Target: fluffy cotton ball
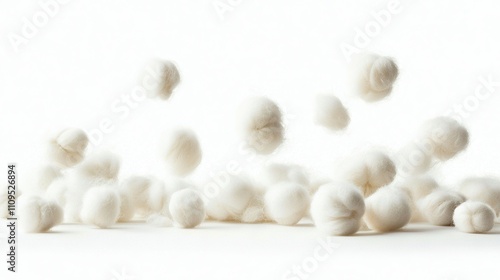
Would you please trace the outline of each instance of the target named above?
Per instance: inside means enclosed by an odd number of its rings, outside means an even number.
[[[120,202],[120,213],[118,218],[118,222],[127,222],[131,220],[134,216],[135,212],[135,206],[133,202],[133,200],[129,195],[129,194],[122,191],[119,192]]]
[[[38,170],[38,187],[42,190],[46,190],[52,182],[58,178],[62,177],[61,166],[57,164],[47,164],[43,166]]]
[[[180,82],[180,75],[178,70],[176,66],[173,62],[166,60],[156,60],[151,63],[147,66],[144,74],[141,81],[145,89],[149,91],[154,97],[158,97],[165,100],[169,99],[173,91],[177,86]]]
[[[240,221],[244,223],[259,223],[263,222],[268,221],[265,211],[264,200],[263,195],[259,193],[258,193],[254,195],[254,196],[250,201],[247,207],[242,214],[240,218]]]
[[[399,169],[403,174],[414,175],[418,175],[423,173],[427,171],[432,167],[433,161],[432,153],[422,148],[418,145],[413,143],[402,148],[398,153],[396,158]]]
[[[361,54],[353,58],[350,72],[355,93],[359,95],[363,99],[368,102],[380,101],[391,93],[394,83],[398,76],[399,71],[397,66],[393,59],[389,57],[386,57],[375,54]]]
[[[434,191],[428,195],[424,198],[417,202],[420,211],[426,220],[430,223],[434,225],[445,226],[450,226],[453,221],[453,213],[456,207],[465,201],[464,197],[457,193],[450,190],[443,189],[439,189]]]
[[[110,152],[99,152],[90,155],[79,165],[76,168],[78,174],[84,177],[93,179],[97,180],[110,181],[116,180],[120,169],[120,161],[117,155]]]
[[[361,154],[355,157],[344,166],[344,178],[358,186],[361,190],[365,197],[369,196],[379,188],[392,182],[396,174],[396,167],[392,160],[385,154],[379,151],[369,151],[369,152]]]
[[[473,177],[466,179],[459,184],[458,191],[462,194],[469,200],[479,201],[487,204],[495,210],[496,215],[500,217],[500,180],[495,178],[483,177]]]
[[[453,221],[456,227],[461,231],[471,233],[482,233],[490,231],[493,227],[495,222],[495,214],[492,208],[486,204],[481,202],[473,201],[468,201],[463,203],[455,209],[453,216]]]
[[[120,214],[120,198],[117,190],[104,186],[92,187],[87,191],[83,199],[83,203],[81,211],[81,219],[84,223],[96,225],[101,228],[107,228],[116,223]]]
[[[63,219],[63,210],[57,203],[46,200],[36,196],[23,196],[19,201],[18,215],[21,229],[26,232],[45,232],[51,229],[52,227],[61,223]]]
[[[413,177],[409,177],[402,183],[398,186],[409,196],[412,215],[411,222],[420,222],[425,221],[425,218],[420,211],[419,207],[417,205],[420,200],[424,198],[431,193],[439,188],[438,184],[432,177],[428,176],[417,176]]]
[[[338,98],[332,95],[319,95],[316,99],[315,113],[314,118],[316,124],[321,125],[332,130],[339,130],[343,129],[348,126],[350,122],[350,118],[347,110],[342,103]]]
[[[143,216],[147,216],[151,214],[160,212],[163,206],[165,198],[165,187],[163,182],[153,177],[137,176],[132,176],[124,181],[120,186],[120,192],[128,195],[134,208],[135,208],[138,214]]]
[[[192,131],[185,129],[178,129],[180,130],[175,130],[168,133],[164,143],[164,150],[163,155],[169,170],[172,174],[180,176],[184,176],[190,173],[200,164],[202,157],[202,153],[200,145],[196,136]]]
[[[213,184],[208,186],[212,186],[214,187],[205,189],[205,192],[210,199],[209,200],[206,208],[208,216],[213,219],[222,221],[226,220],[239,221],[241,216],[254,196],[254,189],[250,183],[245,179],[234,176],[230,176],[226,182],[222,185]]]
[[[89,140],[86,134],[83,130],[75,128],[70,128],[64,130],[58,134],[55,138],[50,141],[48,153],[49,153],[49,158],[55,162],[65,167],[70,167],[82,161],[84,157],[84,153],[89,141]]]
[[[424,145],[428,145],[429,149],[435,157],[442,161],[450,159],[463,150],[468,146],[469,138],[469,134],[467,130],[454,119],[447,117],[439,117],[430,120],[424,123],[421,129],[421,140]]]
[[[376,192],[366,199],[365,203],[366,207],[365,211],[364,220],[369,228],[377,231],[384,232],[393,231],[403,227],[410,221],[411,215],[411,209],[409,199],[405,193],[400,189],[389,187],[384,187],[377,190]]]
[[[311,205],[311,215],[315,224],[318,229],[328,235],[350,235],[355,233],[359,230],[361,219],[365,211],[365,207],[364,198],[357,187],[349,183],[330,183],[320,187],[314,196]]]
[[[165,184],[165,193],[163,197],[163,205],[159,213],[161,215],[167,217],[171,217],[171,214],[169,210],[170,198],[172,194],[180,190],[187,189],[196,189],[196,186],[186,180],[178,178],[169,178]]]
[[[293,182],[306,186],[310,184],[308,175],[304,169],[300,166],[291,164],[272,163],[265,166],[261,169],[257,176],[259,182],[261,186],[264,190],[280,182]]]
[[[175,226],[185,228],[191,228],[195,227],[201,223],[204,219],[205,215],[205,210],[204,203],[202,199],[199,194],[195,190],[189,189],[184,189],[176,192],[171,196],[170,200],[169,209]]]
[[[299,184],[291,182],[282,182],[273,186],[266,192],[264,197],[265,209],[267,216],[271,219],[282,225],[293,225],[299,222],[306,214],[309,208],[310,202],[310,198],[308,190],[303,186]]]
[[[271,100],[265,97],[252,97],[244,102],[240,107],[238,111],[239,115],[239,124],[244,138],[248,146],[255,150],[258,154],[269,154],[275,150],[284,140],[284,128],[282,122],[282,114],[278,106]]]

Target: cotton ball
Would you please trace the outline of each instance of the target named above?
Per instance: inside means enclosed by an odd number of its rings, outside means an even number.
[[[443,226],[450,226],[453,221],[453,213],[456,207],[465,201],[464,197],[457,193],[449,190],[439,189],[434,191],[421,200],[417,202],[420,211],[428,222],[434,225]]]
[[[421,141],[428,145],[433,155],[440,160],[444,161],[450,159],[463,150],[468,146],[469,138],[469,134],[467,130],[454,119],[447,117],[439,117],[430,120],[424,123],[421,129]]]
[[[172,226],[172,223],[171,218],[158,213],[153,213],[146,219],[146,223],[159,227],[167,227]]]
[[[315,111],[314,120],[316,124],[321,125],[334,131],[343,129],[347,127],[350,122],[350,117],[347,110],[342,103],[338,97],[331,95],[318,95],[316,99]]]
[[[146,216],[150,215],[150,214],[159,212],[163,208],[165,193],[165,187],[163,182],[153,177],[137,176],[133,176],[123,181],[119,188],[121,193],[127,193],[133,206],[139,215]]]
[[[432,177],[424,175],[425,176],[418,176],[410,177],[401,184],[399,186],[402,190],[406,192],[410,199],[410,203],[412,212],[411,222],[420,222],[425,221],[425,218],[420,211],[419,206],[418,208],[417,203],[431,193],[439,188],[438,184]]]
[[[205,210],[204,203],[200,195],[195,190],[189,189],[184,189],[176,192],[171,196],[170,200],[169,209],[175,226],[185,228],[191,228],[195,227],[201,223],[204,219],[205,215]]]
[[[142,78],[142,82],[144,87],[155,97],[159,97],[161,99],[166,100],[170,98],[174,89],[177,87],[180,82],[180,75],[178,70],[176,66],[173,62],[166,60],[156,60],[149,64]]]
[[[264,190],[280,182],[294,182],[306,186],[310,184],[308,175],[304,169],[300,166],[291,164],[272,163],[267,165],[262,168],[257,176],[261,186]]]
[[[495,178],[483,177],[472,177],[466,179],[459,184],[458,191],[462,194],[469,200],[479,201],[487,204],[492,207],[495,212],[497,216],[500,216],[500,180]]]
[[[63,210],[57,203],[46,200],[36,196],[23,196],[19,201],[19,207],[18,211],[20,226],[23,231],[28,232],[45,232],[51,229],[52,227],[61,223],[63,219]]]
[[[116,223],[120,214],[120,199],[117,190],[104,186],[92,187],[87,191],[83,199],[83,203],[81,211],[81,220],[87,224],[92,224],[100,228],[107,228]]]
[[[122,192],[120,190],[119,194],[120,200],[120,209],[119,213],[118,222],[127,222],[131,220],[134,216],[135,212],[135,206],[132,199],[129,195],[128,193]]]
[[[359,95],[363,99],[368,102],[374,102],[383,99],[391,93],[394,83],[398,76],[399,71],[397,66],[393,59],[389,57],[386,57],[375,54],[361,54],[353,59],[350,70],[355,93]]]
[[[62,177],[61,167],[57,164],[47,164],[43,166],[38,170],[38,187],[42,190],[46,190],[52,182],[58,178]]]
[[[202,157],[202,153],[200,145],[196,136],[191,130],[183,129],[175,130],[168,133],[164,143],[164,150],[163,154],[168,168],[171,173],[178,176],[184,176],[190,173],[200,164]]]
[[[70,167],[82,161],[84,157],[84,153],[89,141],[89,140],[86,134],[83,130],[75,128],[70,128],[64,130],[58,134],[55,138],[51,140],[49,144],[48,155],[51,160],[65,167]]]
[[[248,146],[253,149],[259,154],[270,154],[284,141],[284,128],[282,122],[282,114],[278,106],[271,100],[265,97],[252,97],[245,101],[239,108],[239,123],[244,138]]]
[[[68,188],[68,181],[65,177],[60,177],[53,181],[48,187],[46,191],[44,196],[48,199],[57,202],[61,207],[65,207],[67,199],[66,200],[66,195]]]
[[[409,200],[407,196],[402,190],[390,187],[384,187],[377,190],[376,192],[366,199],[365,204],[366,208],[365,211],[364,220],[369,228],[381,232],[393,231],[403,227],[410,221],[411,215],[411,210]]]
[[[259,223],[263,222],[268,221],[267,217],[266,216],[264,204],[264,199],[262,194],[256,194],[251,200],[241,216],[240,221],[244,223]]]
[[[162,208],[159,213],[160,214],[166,217],[171,217],[171,212],[170,214],[169,208],[170,198],[172,194],[178,191],[185,189],[196,189],[195,185],[185,180],[177,178],[172,178],[168,179],[165,185],[165,193],[163,199],[163,204]]]
[[[282,182],[273,186],[265,193],[264,200],[266,214],[271,219],[282,225],[293,225],[299,222],[307,213],[310,203],[310,198],[309,193],[305,187],[299,184],[291,182]]]
[[[361,154],[354,158],[346,164],[344,172],[345,179],[353,183],[359,187],[365,197],[369,196],[379,188],[392,182],[396,174],[396,167],[392,160],[385,154],[379,151],[369,151],[369,152]]]
[[[422,174],[427,171],[432,167],[433,162],[433,158],[431,153],[423,149],[416,144],[412,143],[402,148],[398,153],[396,158],[397,164],[399,168],[403,174],[413,175],[417,175]]]
[[[453,216],[453,221],[456,227],[461,231],[471,233],[484,233],[489,231],[493,228],[495,221],[495,215],[494,211],[491,207],[484,203],[476,201],[468,201],[463,203],[455,209]]]
[[[117,179],[120,168],[120,161],[117,155],[110,152],[105,151],[103,152],[93,153],[86,158],[81,164],[76,167],[77,172],[82,176],[86,178],[90,178],[98,180],[107,181],[113,181]]]
[[[357,187],[349,183],[329,183],[320,187],[313,197],[311,204],[311,215],[315,224],[318,229],[328,235],[350,235],[355,233],[359,230],[362,217],[365,211],[365,207],[364,198]]]
[[[204,192],[210,197],[206,208],[208,216],[213,219],[222,221],[227,220],[238,221],[254,196],[254,188],[247,180],[234,176],[230,176],[224,185],[215,185],[217,189]]]

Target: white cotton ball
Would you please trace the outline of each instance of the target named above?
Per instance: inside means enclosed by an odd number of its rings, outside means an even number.
[[[120,168],[120,161],[117,155],[110,152],[105,151],[103,152],[94,153],[88,156],[81,164],[76,167],[76,170],[79,175],[92,180],[107,181],[114,181],[117,179]]]
[[[38,170],[38,187],[42,190],[46,190],[52,182],[58,178],[62,177],[61,166],[57,164],[47,164],[43,166]]]
[[[175,226],[185,228],[191,228],[195,227],[201,223],[204,219],[205,215],[205,210],[204,203],[201,197],[196,190],[188,189],[184,189],[178,191],[173,194],[170,199],[169,210],[171,214]]]
[[[244,101],[238,110],[239,116],[239,124],[244,138],[247,144],[250,148],[254,149],[256,153],[263,154],[270,154],[284,141],[284,128],[282,122],[282,114],[278,106],[271,100],[265,97],[252,97]]]
[[[160,212],[163,207],[165,196],[165,186],[163,182],[153,177],[137,176],[133,176],[123,181],[120,187],[120,192],[128,194],[132,204],[138,215],[147,216],[151,214]]]
[[[423,173],[427,171],[431,168],[433,163],[433,159],[432,154],[424,149],[413,143],[406,146],[401,149],[398,153],[396,158],[397,164],[399,168],[403,174],[414,175],[418,175]]]
[[[320,187],[313,197],[311,204],[311,215],[316,226],[319,230],[328,235],[350,235],[355,233],[359,230],[362,217],[365,211],[365,207],[364,198],[357,187],[349,183],[330,183]]]
[[[170,98],[174,89],[177,87],[180,82],[180,74],[176,66],[173,62],[166,60],[155,60],[147,66],[143,75],[141,83],[146,90],[151,93],[152,96],[157,97],[161,99],[166,100]]]
[[[495,214],[492,208],[486,204],[481,202],[473,201],[468,201],[463,203],[455,209],[453,216],[453,221],[456,227],[461,231],[471,233],[484,233],[489,231],[493,228],[495,221]]]
[[[376,192],[366,199],[365,204],[366,208],[365,211],[364,220],[369,228],[381,232],[393,231],[403,227],[410,221],[411,215],[411,210],[409,198],[402,190],[391,187],[384,187],[377,190]]]
[[[244,212],[253,197],[255,192],[251,184],[245,179],[234,176],[230,176],[227,182],[221,186],[217,185],[218,188],[214,191],[215,197],[210,198],[206,206],[207,214],[210,218],[217,220],[224,221],[226,220],[239,221],[241,216]]]
[[[424,145],[428,145],[433,155],[438,159],[444,161],[449,159],[467,148],[469,140],[469,134],[467,130],[455,120],[449,117],[439,117],[427,121],[422,125],[420,138]]]
[[[396,168],[394,162],[385,154],[379,151],[371,151],[357,155],[344,166],[344,179],[353,183],[359,187],[365,197],[369,196],[379,188],[386,185],[390,184],[393,180],[396,174]]]
[[[282,182],[273,186],[265,193],[264,200],[266,215],[271,219],[282,225],[293,225],[299,222],[307,213],[310,203],[310,198],[308,190],[303,186],[299,184],[291,182]]]
[[[189,182],[183,179],[177,178],[169,178],[165,184],[165,192],[163,198],[163,205],[160,211],[159,210],[159,214],[164,216],[167,217],[171,217],[171,212],[170,214],[169,208],[170,198],[172,194],[180,190],[187,189],[196,189],[196,186]]]
[[[85,150],[88,144],[89,140],[86,134],[83,130],[75,128],[70,128],[64,130],[58,134],[55,138],[50,141],[48,153],[49,153],[49,158],[59,164],[65,167],[70,167],[82,161],[84,157]]]
[[[120,209],[119,213],[118,222],[127,222],[131,220],[134,217],[135,213],[135,206],[132,199],[129,195],[130,194],[121,191],[119,192],[120,202]]]
[[[120,198],[117,190],[111,188],[106,186],[98,186],[90,189],[86,192],[83,198],[83,202],[81,212],[81,220],[85,223],[94,225],[100,228],[107,228],[116,223],[120,214]]]
[[[301,166],[290,164],[273,163],[265,166],[261,169],[257,176],[259,182],[261,186],[264,190],[280,182],[293,182],[306,186],[310,184],[308,175],[305,170]]]
[[[171,173],[178,176],[184,176],[190,173],[200,164],[202,157],[202,153],[201,148],[195,133],[190,130],[184,129],[178,129],[180,130],[175,130],[168,133],[163,144],[164,150],[163,154],[168,168]]]
[[[264,200],[263,195],[259,193],[258,193],[254,195],[254,196],[250,201],[247,207],[242,214],[239,220],[243,223],[261,223],[267,221],[268,221],[265,211]]]
[[[19,210],[18,208],[19,221],[21,229],[26,232],[45,232],[51,229],[52,227],[61,223],[64,215],[61,207],[57,203],[45,200],[37,196],[23,196],[19,201]]]
[[[465,201],[464,197],[457,193],[450,190],[440,188],[440,189],[434,191],[428,195],[424,198],[417,202],[418,207],[420,211],[426,220],[430,223],[434,225],[443,226],[448,226],[452,225],[453,219],[453,213],[456,207]]]
[[[347,110],[342,103],[338,97],[331,95],[318,95],[316,99],[315,111],[314,120],[316,124],[321,125],[334,131],[343,129],[347,127],[350,122],[350,117]]]
[[[495,178],[485,177],[472,177],[466,179],[459,184],[458,191],[463,195],[469,200],[479,201],[487,204],[492,207],[495,212],[497,216],[500,216],[500,180]]]
[[[431,193],[439,188],[438,184],[432,177],[423,175],[425,176],[420,176],[410,177],[398,186],[406,192],[410,199],[410,203],[412,212],[411,222],[420,222],[425,221],[425,219],[420,211],[419,207],[417,205],[420,200],[424,198]]]
[[[394,83],[398,76],[399,72],[397,65],[392,58],[382,56],[375,54],[361,54],[353,58],[350,70],[351,78],[355,93],[368,102],[374,102],[383,99],[391,93]]]

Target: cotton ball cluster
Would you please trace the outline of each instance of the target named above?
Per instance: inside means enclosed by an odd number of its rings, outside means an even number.
[[[359,95],[364,100],[368,102],[373,102],[381,100],[390,94],[393,88],[393,85],[397,78],[399,71],[396,64],[392,58],[369,53],[359,55],[353,59],[350,71],[355,93]]]
[[[41,167],[38,171],[38,187],[42,190],[46,190],[50,185],[53,181],[61,177],[62,177],[61,166],[57,164],[50,163]]]
[[[328,235],[350,235],[356,233],[359,229],[361,224],[361,220],[365,211],[365,207],[364,198],[357,187],[349,183],[330,183],[320,187],[313,197],[311,205],[311,215],[316,226],[319,230]]]
[[[448,226],[452,225],[453,221],[453,213],[458,206],[465,201],[464,197],[458,193],[453,191],[441,188],[432,192],[428,195],[422,199],[417,202],[420,211],[425,219],[430,223],[434,225],[443,226]]]
[[[421,129],[421,141],[423,141],[423,145],[427,145],[433,156],[442,161],[448,160],[464,150],[468,146],[469,138],[469,134],[467,130],[454,119],[447,117],[437,117],[424,123]]]
[[[165,187],[163,182],[153,177],[141,176],[132,176],[122,182],[119,188],[121,193],[125,195],[130,199],[131,205],[140,216],[147,216],[151,214],[160,212],[163,207],[165,198]]]
[[[70,167],[75,165],[83,160],[85,151],[89,141],[88,137],[84,131],[80,129],[74,128],[68,128],[59,133],[55,138],[50,141],[48,153],[51,160],[65,167]]]
[[[173,221],[175,226],[185,228],[191,228],[195,227],[201,223],[204,219],[205,215],[205,210],[204,203],[201,197],[196,190],[189,189],[182,189],[172,194],[169,205],[169,210]]]
[[[208,201],[206,210],[209,217],[216,220],[225,221],[239,221],[242,215],[245,211],[250,202],[254,196],[254,188],[248,180],[234,176],[230,176],[226,183],[221,186],[217,185],[218,188],[215,191],[214,196]]]
[[[173,62],[166,60],[156,60],[149,64],[142,78],[142,83],[147,90],[152,93],[153,97],[158,97],[161,99],[166,100],[170,98],[174,89],[177,87],[180,82],[180,75],[178,70],[176,66]]]
[[[347,110],[342,103],[338,97],[331,95],[319,95],[316,99],[315,112],[314,119],[316,124],[321,125],[334,131],[343,129],[347,127],[350,122],[350,118]]]
[[[200,145],[195,133],[190,130],[184,129],[179,129],[169,132],[163,144],[164,150],[163,155],[168,168],[171,173],[175,175],[182,176],[188,175],[190,173],[200,164],[202,157],[202,153]]]
[[[46,232],[56,225],[60,224],[62,222],[64,214],[62,208],[56,203],[37,196],[26,195],[20,198],[18,211],[20,226],[23,231],[28,232]]]
[[[116,223],[120,214],[120,198],[117,190],[107,186],[96,186],[88,190],[85,194],[83,199],[83,203],[81,211],[81,220],[87,224],[92,224],[100,228],[107,228]]]
[[[466,179],[460,183],[457,190],[469,200],[479,201],[488,204],[495,212],[497,216],[500,216],[500,180],[495,178],[483,177],[472,177]]]
[[[369,152],[361,154],[355,157],[344,166],[344,179],[353,183],[360,188],[364,196],[366,197],[372,194],[379,188],[392,182],[396,174],[396,168],[394,163],[385,153],[378,151],[369,151]]]
[[[267,216],[271,219],[282,225],[293,225],[299,222],[306,214],[309,208],[310,202],[310,198],[308,190],[303,186],[299,184],[291,182],[282,182],[273,186],[266,192],[264,197],[265,209]]]
[[[486,204],[481,202],[473,201],[468,201],[463,203],[455,209],[453,216],[453,221],[456,227],[461,231],[469,233],[484,233],[489,231],[493,228],[495,220],[495,214],[492,208]]]
[[[284,141],[284,128],[282,122],[282,114],[278,106],[271,100],[265,97],[252,97],[244,102],[239,109],[240,116],[239,121],[243,136],[248,146],[255,150],[256,153],[263,154],[270,154]]]
[[[384,187],[379,189],[365,200],[366,208],[364,218],[364,220],[369,228],[381,232],[387,232],[399,229],[406,225],[410,221],[411,215],[411,209],[408,196],[401,190],[393,187]]]

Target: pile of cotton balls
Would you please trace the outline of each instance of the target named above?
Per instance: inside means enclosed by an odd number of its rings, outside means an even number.
[[[469,141],[468,129],[449,117],[439,117],[424,122],[416,139],[398,152],[396,158],[381,149],[373,149],[351,156],[331,178],[316,178],[304,168],[298,165],[275,162],[266,165],[254,173],[240,176],[228,175],[223,182],[210,192],[185,178],[195,170],[203,159],[202,148],[195,132],[185,128],[173,129],[166,134],[160,155],[164,160],[169,178],[164,180],[148,175],[136,175],[120,179],[120,160],[117,155],[104,151],[87,154],[89,139],[83,129],[69,128],[58,133],[48,143],[48,162],[38,173],[37,193],[19,196],[19,211],[21,227],[28,232],[44,232],[61,223],[82,223],[102,228],[112,227],[116,223],[141,219],[152,225],[193,228],[208,220],[248,223],[275,223],[288,226],[295,225],[305,217],[310,217],[319,230],[328,235],[351,235],[361,230],[387,232],[399,230],[411,222],[425,222],[438,226],[454,226],[462,232],[483,233],[492,229],[500,212],[500,179],[471,177],[451,188],[441,187],[434,178],[426,174],[436,161],[444,162],[454,157],[467,148]],[[285,141],[285,128],[281,109],[274,101],[266,97],[251,97],[243,102],[238,111],[238,122],[242,139],[246,145],[262,157],[271,154]],[[391,94],[399,73],[398,66],[392,58],[373,54],[362,54],[355,59],[350,72],[354,93],[366,102],[380,101]],[[338,131],[347,129],[350,122],[348,110],[337,96],[321,95],[316,98],[314,122],[330,130]],[[167,61],[156,61],[152,66],[156,75],[150,91],[158,98],[169,99],[180,81],[180,74],[174,63]],[[6,205],[6,198],[2,195],[0,202]],[[406,176],[398,178],[400,172]]]

